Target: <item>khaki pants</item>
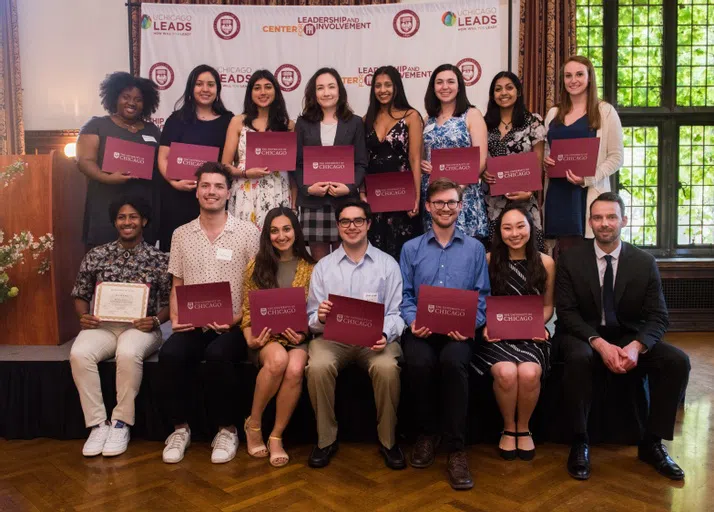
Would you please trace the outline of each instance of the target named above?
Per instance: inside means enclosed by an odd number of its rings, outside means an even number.
[[[101,385],[97,365],[101,361],[116,357],[116,376],[117,404],[112,413],[112,420],[122,421],[129,425],[133,425],[135,420],[135,410],[134,401],[140,387],[143,373],[143,361],[160,347],[162,339],[160,329],[147,333],[134,328],[128,323],[113,323],[107,322],[101,324],[100,328],[82,330],[77,337],[70,352],[70,361],[73,377],[79,394],[87,428],[97,425],[107,420],[107,416],[101,390]]]
[[[333,342],[320,337],[309,342],[309,359],[306,371],[309,394],[316,415],[318,435],[318,447],[323,448],[335,442],[338,428],[334,410],[336,379],[338,372],[349,363],[353,361],[368,372],[372,382],[377,411],[378,435],[380,441],[388,450],[395,445],[395,430],[400,393],[400,368],[397,361],[402,355],[401,345],[397,342],[389,343],[382,352],[376,352],[368,348]]]

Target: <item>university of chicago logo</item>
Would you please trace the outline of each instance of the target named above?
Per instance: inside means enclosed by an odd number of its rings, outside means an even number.
[[[439,169],[440,171],[444,171],[445,169],[445,164],[440,164]]]
[[[497,175],[499,179],[503,179],[503,177],[504,173],[502,172],[498,172]]]
[[[296,89],[301,84],[301,74],[299,70],[296,66],[289,64],[283,64],[276,69],[275,76],[283,92],[290,92]]]
[[[162,62],[158,62],[151,66],[149,73],[149,78],[157,84],[159,90],[166,90],[174,83],[174,71],[169,64]]]
[[[119,159],[120,155],[120,153],[118,152],[114,152],[113,157],[114,155],[114,159]]]
[[[380,189],[376,189],[375,192],[375,196],[379,197],[380,195],[381,197],[382,191]]]
[[[313,162],[312,165],[313,169],[317,170],[319,167],[319,162]]]
[[[407,38],[414,36],[418,32],[420,25],[420,21],[418,16],[413,10],[400,10],[395,16],[393,20],[393,27],[395,31],[400,37]]]
[[[464,80],[466,86],[471,86],[477,83],[481,76],[481,67],[479,63],[474,59],[470,58],[464,58],[457,63],[457,67],[459,68],[462,73]]]
[[[429,304],[427,309],[429,313],[434,313],[435,310],[435,306],[433,304]]]
[[[238,17],[232,13],[228,12],[222,12],[214,19],[214,31],[218,37],[224,40],[229,40],[235,38],[240,31],[241,25]]]
[[[178,156],[176,160],[177,164],[181,165],[183,162],[183,158]]]
[[[190,310],[194,309],[194,303],[192,302],[188,302],[187,304],[187,308]]]
[[[342,323],[343,321],[343,316],[342,314],[338,314],[336,317],[336,319],[338,323]]]
[[[255,153],[256,155],[260,155],[261,153],[261,148],[257,147],[255,149]]]
[[[263,317],[264,316],[267,314],[267,308],[262,308],[260,309],[260,313]]]
[[[499,322],[503,321],[503,319],[504,315],[502,314],[497,314],[496,317]]]
[[[557,157],[558,162],[559,161],[562,161],[563,159],[563,154],[559,154]]]

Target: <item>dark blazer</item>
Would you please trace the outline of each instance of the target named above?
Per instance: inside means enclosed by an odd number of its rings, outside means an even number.
[[[662,339],[668,326],[668,314],[663,294],[659,272],[655,259],[650,254],[623,241],[615,279],[615,309],[623,337],[640,341],[649,349]],[[588,241],[563,253],[558,260],[555,288],[555,302],[557,315],[556,334],[569,334],[587,342],[589,338],[599,335],[597,330],[601,323],[602,308],[601,291],[594,241]],[[606,340],[614,344],[618,340]]]
[[[320,123],[308,121],[302,117],[298,118],[295,127],[297,135],[297,162],[295,174],[295,179],[298,186],[298,192],[297,205],[309,208],[321,208],[327,205],[335,206],[336,202],[350,198],[359,198],[359,188],[363,181],[369,157],[367,150],[363,122],[359,116],[354,115],[347,121],[339,120],[336,132],[334,145],[354,145],[355,184],[346,184],[350,191],[349,195],[336,198],[328,194],[323,197],[313,196],[307,193],[308,185],[303,184],[303,146],[321,146]]]

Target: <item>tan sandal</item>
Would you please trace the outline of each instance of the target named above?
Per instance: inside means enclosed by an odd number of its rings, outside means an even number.
[[[269,436],[269,443],[271,439],[272,440],[280,441],[281,443],[282,453],[279,452],[275,453],[272,451],[270,451],[270,457],[269,461],[272,466],[278,468],[286,466],[290,460],[289,455],[287,454],[282,446],[282,438],[275,436]]]
[[[262,438],[262,430],[259,426],[258,428],[248,426],[251,419],[249,416],[245,421],[244,425],[244,429],[246,436],[246,446],[248,454],[253,457],[258,458],[263,458],[268,457],[269,453],[268,449],[264,443],[259,446],[252,449],[248,448],[248,441],[249,431],[254,432],[261,432],[261,440]]]

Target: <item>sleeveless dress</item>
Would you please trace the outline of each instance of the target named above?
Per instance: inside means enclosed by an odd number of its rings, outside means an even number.
[[[472,362],[473,367],[481,375],[490,374],[491,366],[499,362],[508,362],[519,363],[530,362],[539,364],[542,369],[542,378],[545,377],[550,367],[550,357],[551,345],[550,341],[542,342],[535,342],[531,340],[507,340],[496,342],[487,342],[483,340],[476,345]],[[526,288],[526,278],[527,264],[526,260],[508,260],[510,274],[508,279],[509,291],[508,296],[519,295],[533,295]]]
[[[587,207],[587,188],[572,184],[565,178],[550,178],[548,182],[548,189],[545,197],[544,212],[545,229],[545,238],[556,238],[562,236],[585,236],[585,214]],[[552,144],[552,140],[594,137],[598,134],[589,127],[588,115],[584,115],[572,124],[568,125],[552,122],[549,126],[547,137],[548,145]]]
[[[407,123],[403,117],[387,133],[384,140],[380,141],[374,129],[367,135],[366,142],[369,158],[367,174],[373,174],[395,172],[412,172],[409,161],[409,144]],[[386,212],[374,214],[371,227],[368,234],[368,238],[373,245],[399,261],[402,246],[409,240],[421,234],[422,230],[421,222],[418,216],[411,218],[404,212]]]
[[[252,223],[261,229],[267,212],[273,208],[280,206],[290,207],[290,186],[288,173],[283,171],[275,171],[259,179],[241,178],[234,179],[228,206],[228,211],[237,218]],[[248,131],[256,131],[244,125],[240,135],[237,153],[238,167],[241,171],[245,170],[246,154],[246,135]]]
[[[436,117],[429,117],[423,131],[423,138],[427,161],[431,161],[431,149],[440,149],[466,147],[471,146],[471,139],[466,122],[468,110],[458,117],[451,117],[441,126],[437,125]],[[487,210],[480,183],[469,185],[464,189],[462,209],[455,225],[467,235],[482,240],[486,240],[489,228]],[[421,208],[424,233],[431,228],[431,215],[425,210],[426,191],[429,184],[429,174],[422,174]]]

